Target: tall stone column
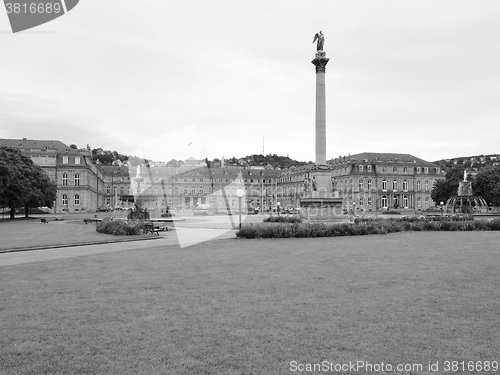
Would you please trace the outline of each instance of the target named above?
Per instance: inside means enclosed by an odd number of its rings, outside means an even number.
[[[326,66],[329,60],[326,56],[326,52],[321,51],[316,52],[316,57],[312,62],[316,68],[316,164],[321,165],[326,164],[326,105],[325,82]]]

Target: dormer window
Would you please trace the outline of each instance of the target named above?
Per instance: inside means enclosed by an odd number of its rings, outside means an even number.
[[[69,157],[67,156],[63,156],[63,164],[68,164],[69,162]]]

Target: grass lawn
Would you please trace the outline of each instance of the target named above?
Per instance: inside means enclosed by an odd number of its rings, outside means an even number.
[[[144,235],[128,236],[115,236],[108,234],[98,233],[96,230],[96,224],[85,224],[82,219],[77,220],[51,221],[47,224],[41,224],[39,217],[27,219],[4,220],[0,221],[0,252],[14,249],[18,249],[38,247],[65,246],[83,244],[112,242],[133,240],[134,239],[148,237]]]
[[[176,246],[135,250],[12,266],[0,267],[0,374],[292,374],[290,362],[302,364],[326,361],[342,364],[351,361],[366,361],[372,364],[422,364],[424,370],[404,373],[427,374],[427,363],[439,361],[439,373],[444,373],[444,361],[500,361],[500,232],[407,232],[388,235],[307,239],[225,240],[204,243],[183,249]]]

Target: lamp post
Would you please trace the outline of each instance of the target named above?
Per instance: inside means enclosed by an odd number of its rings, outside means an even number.
[[[241,229],[241,203],[243,196],[244,198],[245,192],[243,189],[239,188],[240,189],[237,189],[235,193],[238,198],[239,206],[239,229]]]
[[[441,214],[441,218],[443,217],[443,213],[444,203],[443,201],[440,202]]]
[[[281,203],[279,202],[276,203],[277,207],[277,214],[279,218],[280,215],[280,207]]]

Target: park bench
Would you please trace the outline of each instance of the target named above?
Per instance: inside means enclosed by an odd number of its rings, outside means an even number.
[[[95,218],[94,219],[90,218],[91,219],[83,219],[84,223],[87,224],[95,222],[96,223],[100,222],[103,219],[99,219]]]
[[[145,232],[146,234],[150,233],[152,234],[156,233],[159,237],[159,232],[161,229],[157,227],[156,227],[151,223],[146,223],[145,226]]]
[[[40,219],[41,223],[48,224],[48,221],[44,218],[42,218]]]

